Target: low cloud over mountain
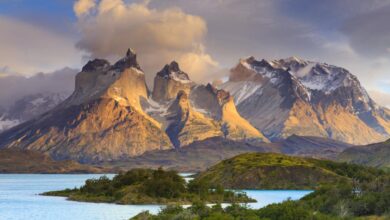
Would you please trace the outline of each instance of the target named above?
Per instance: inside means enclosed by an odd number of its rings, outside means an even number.
[[[132,45],[140,55],[139,59],[145,71],[147,80],[150,83],[153,78],[154,74],[160,67],[174,59],[181,63],[184,70],[190,73],[192,78],[196,81],[201,81],[205,79],[206,74],[211,74],[218,64],[210,55],[206,53],[203,41],[207,32],[207,28],[205,20],[198,16],[188,14],[176,7],[171,7],[163,9],[154,9],[150,8],[147,2],[141,3],[127,3],[122,0],[103,0],[99,1],[89,0],[78,0],[74,6],[74,10],[78,18],[78,26],[81,33],[81,38],[77,45],[80,49],[90,53],[91,57],[96,57],[107,58],[112,60],[118,58],[124,51],[123,45]]]

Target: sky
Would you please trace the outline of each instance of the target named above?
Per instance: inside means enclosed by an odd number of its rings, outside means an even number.
[[[165,64],[173,60],[178,61],[183,70],[187,72],[194,81],[203,82],[222,76],[242,58],[252,55],[258,58],[275,59],[296,56],[305,59],[342,66],[356,75],[375,100],[385,106],[390,106],[390,0],[247,0],[135,0],[131,1],[121,0],[0,0],[0,75],[30,76],[39,72],[52,72],[67,67],[79,69],[90,59],[99,57],[108,59],[112,62],[124,55],[128,47],[135,49],[141,66],[145,72],[149,83],[154,75]]]

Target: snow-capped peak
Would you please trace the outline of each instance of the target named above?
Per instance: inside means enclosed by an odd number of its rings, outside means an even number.
[[[328,94],[340,87],[345,86],[343,87],[351,86],[357,79],[353,75],[343,68],[327,64],[304,60],[295,56],[293,56],[288,58],[270,61],[263,59],[259,61],[252,57],[245,58],[240,60],[240,64],[246,68],[255,72],[265,77],[270,79],[271,82],[276,83],[281,74],[287,72],[295,79],[307,89],[321,91]]]
[[[281,60],[287,63],[291,63],[293,62],[305,64],[307,61],[304,60],[296,56],[293,56],[289,57]]]
[[[173,61],[169,64],[165,65],[163,69],[159,72],[156,74],[159,76],[166,79],[170,79],[183,83],[192,83],[192,82],[189,78],[188,74],[180,70],[179,64],[175,61]]]

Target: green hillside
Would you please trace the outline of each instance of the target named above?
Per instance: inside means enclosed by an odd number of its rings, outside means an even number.
[[[314,159],[295,157],[272,153],[246,153],[223,161],[210,168],[204,172],[200,173],[195,181],[206,182],[212,185],[216,185],[220,184],[226,188],[237,189],[316,189],[320,184],[332,183],[349,179],[355,176],[370,175],[377,172],[370,168],[366,168],[356,165],[349,165],[345,163],[338,163],[330,161]]]

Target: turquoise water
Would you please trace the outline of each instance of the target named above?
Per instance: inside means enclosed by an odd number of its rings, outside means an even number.
[[[152,213],[156,213],[160,210],[160,206],[156,205],[121,205],[97,203],[91,203],[68,201],[64,198],[58,197],[39,196],[42,192],[82,186],[86,179],[93,178],[97,178],[102,175],[96,174],[4,174],[0,174],[0,220],[98,220],[117,220],[128,219],[142,211],[148,210]],[[272,203],[281,202],[287,199],[298,199],[311,192],[309,191],[289,191],[259,190],[249,190],[246,191],[249,196],[256,199],[259,203],[249,205],[254,208],[259,208]],[[111,178],[114,175],[106,175]]]

